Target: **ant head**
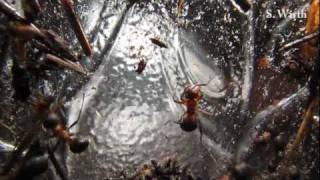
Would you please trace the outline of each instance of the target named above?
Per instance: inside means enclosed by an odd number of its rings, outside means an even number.
[[[58,115],[59,114],[57,114],[53,112],[49,113],[47,117],[43,120],[43,126],[48,129],[52,129],[56,127],[60,121],[60,119]]]
[[[87,139],[75,138],[74,139],[73,138],[71,142],[70,140],[69,146],[70,150],[72,151],[70,152],[76,153],[80,153],[84,151],[88,148],[89,142]]]
[[[200,86],[192,85],[187,85],[184,90],[183,94],[186,99],[192,99],[197,98],[200,94]]]
[[[23,175],[26,176],[34,176],[39,175],[45,172],[48,168],[48,157],[46,156],[34,156],[36,157],[32,157],[25,162],[22,168]]]
[[[186,122],[181,122],[180,124],[180,128],[184,131],[189,132],[194,131],[197,127],[197,123],[196,123],[189,121],[184,121]]]

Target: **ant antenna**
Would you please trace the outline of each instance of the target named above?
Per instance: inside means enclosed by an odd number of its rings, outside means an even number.
[[[4,123],[5,122],[0,121],[0,126],[1,126],[8,130],[12,135],[16,136],[17,134],[12,130],[13,129]],[[16,138],[13,139],[16,140]]]
[[[81,106],[80,109],[77,120],[70,125],[68,129],[69,130],[70,129],[78,123],[80,119],[83,107],[85,95],[85,93],[83,93]]]
[[[82,101],[80,110],[78,116],[77,120],[70,125],[67,130],[69,130],[78,123],[81,116],[82,111],[84,102],[85,94],[84,92],[83,94]],[[60,138],[57,143],[56,143],[52,149],[53,152],[55,152],[58,147],[59,147],[62,142],[62,141]]]
[[[207,86],[214,78],[211,76],[207,83],[205,83],[195,84],[198,86]]]
[[[203,136],[202,123],[200,122],[200,118],[198,121],[199,129],[198,127],[200,134],[200,141],[201,145],[203,145],[202,136]]]

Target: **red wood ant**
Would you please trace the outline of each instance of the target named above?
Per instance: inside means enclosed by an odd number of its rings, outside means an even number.
[[[56,98],[50,96],[48,97],[43,97],[36,100],[32,100],[31,103],[33,104],[36,116],[36,121],[33,128],[30,130],[19,144],[4,167],[0,172],[0,180],[2,175],[11,179],[18,179],[15,177],[23,177],[23,179],[36,176],[46,171],[48,164],[48,158],[52,163],[57,173],[62,179],[66,179],[66,174],[56,158],[54,153],[62,141],[67,142],[72,153],[80,153],[86,150],[89,144],[89,141],[85,139],[75,137],[67,131],[78,122],[80,117],[83,105],[83,100],[77,120],[68,128],[66,128],[66,124],[67,120],[65,116],[63,104],[63,100],[56,100]],[[48,138],[57,138],[57,142],[52,145]],[[23,154],[24,151],[27,151],[26,155]]]
[[[47,107],[49,112],[44,115],[43,120],[43,125],[46,129],[51,130],[54,136],[57,137],[67,143],[68,143],[71,152],[76,153],[80,153],[86,150],[89,144],[89,141],[81,138],[73,137],[73,134],[68,132],[68,130],[74,126],[78,121],[78,120],[72,124],[69,128],[66,128],[66,120],[62,111],[62,106],[61,102],[57,102],[52,99],[54,98],[48,98],[47,100],[49,104],[47,104]],[[61,141],[59,141],[59,143],[55,146],[59,145]],[[79,117],[81,112],[80,110]]]
[[[200,112],[207,114],[211,116],[214,115],[198,108],[198,104],[201,99],[203,98],[203,94],[201,90],[201,86],[206,86],[210,81],[208,83],[204,84],[199,84],[191,85],[193,84],[186,85],[183,92],[180,97],[180,100],[178,100],[174,99],[174,102],[185,106],[186,110],[177,123],[180,125],[181,129],[187,132],[189,132],[193,131],[199,126],[200,135],[200,139],[202,139],[202,128],[201,123],[197,117],[197,113]]]

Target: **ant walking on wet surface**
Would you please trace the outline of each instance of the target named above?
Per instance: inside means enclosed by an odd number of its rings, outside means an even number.
[[[77,120],[68,127],[67,126],[67,121],[64,110],[63,101],[51,96],[47,97],[42,97],[35,100],[32,103],[34,107],[36,115],[36,119],[38,119],[33,128],[23,139],[19,144],[13,153],[10,159],[0,173],[0,180],[2,174],[5,179],[18,179],[21,177],[31,176],[32,177],[39,175],[46,171],[48,167],[48,160],[49,158],[55,168],[57,173],[63,180],[68,179],[63,169],[55,156],[55,152],[63,141],[68,144],[69,148],[72,153],[83,153],[88,147],[90,141],[75,136],[68,130],[78,123],[81,115],[84,98],[84,94],[83,96],[82,103]],[[57,139],[54,145],[49,141],[53,138]],[[24,151],[28,152],[23,156]]]
[[[200,140],[202,143],[202,126],[200,121],[197,116],[199,111],[210,116],[213,116],[213,114],[205,111],[199,108],[198,105],[200,101],[203,97],[203,92],[202,94],[201,87],[203,86],[207,86],[210,82],[213,79],[210,79],[207,83],[203,84],[189,84],[185,86],[184,90],[180,96],[180,100],[173,98],[175,103],[183,105],[186,107],[186,110],[178,122],[175,122],[180,125],[181,129],[187,132],[191,132],[198,128],[200,132]]]

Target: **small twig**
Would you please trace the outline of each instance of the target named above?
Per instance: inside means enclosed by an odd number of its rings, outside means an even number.
[[[293,41],[285,45],[279,49],[280,53],[282,51],[285,51],[294,47],[295,47],[300,44],[315,38],[318,36],[319,36],[319,31],[315,32],[311,34],[305,36],[299,39]]]
[[[6,3],[2,1],[0,1],[0,12],[3,12],[6,16],[14,21],[17,21],[22,23],[23,24],[19,24],[8,26],[10,27],[0,26],[0,31],[8,31],[25,39],[30,39],[34,38],[44,44],[55,53],[56,53],[60,54],[69,59],[73,61],[77,61],[79,59],[70,51],[66,41],[57,35],[53,31],[49,30],[41,30],[36,26],[34,24],[30,23],[22,16],[16,12],[16,10]]]
[[[0,3],[0,12],[4,13],[7,17],[16,21],[22,22],[24,23],[28,23],[26,19],[21,16],[21,15],[17,13],[17,11],[8,4],[8,3],[3,0],[1,0]]]
[[[15,136],[16,136],[16,133],[11,129],[13,128],[11,128],[7,125],[1,121],[0,120],[0,125],[7,129],[9,132]]]
[[[149,38],[153,44],[155,44],[162,48],[168,48],[168,47],[164,42],[160,41],[160,38]]]
[[[91,56],[92,54],[92,49],[82,27],[78,17],[77,16],[74,10],[72,2],[69,0],[61,0],[62,4],[63,7],[67,16],[80,43],[84,52],[87,56]]]
[[[65,59],[63,59],[54,55],[50,54],[47,54],[46,57],[47,60],[54,62],[60,65],[76,71],[80,73],[85,75],[86,73],[86,72],[83,67],[79,64],[77,64],[69,60]]]
[[[184,2],[186,1],[182,0],[178,0],[177,10],[178,16],[178,17],[182,15],[182,13],[184,6]]]
[[[298,147],[301,143],[304,138],[306,133],[305,133],[307,128],[312,121],[312,115],[314,107],[316,107],[316,106],[318,102],[319,98],[315,98],[310,104],[307,109],[304,115],[304,117],[293,144],[288,147],[287,155],[287,159],[290,160],[294,157]]]

